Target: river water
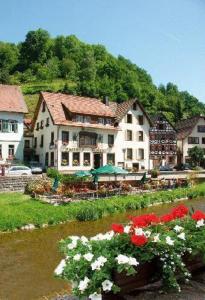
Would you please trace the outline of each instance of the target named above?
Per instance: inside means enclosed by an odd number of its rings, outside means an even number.
[[[54,277],[53,271],[61,259],[61,256],[58,250],[58,244],[59,240],[70,235],[84,235],[88,237],[96,234],[100,232],[104,232],[110,229],[110,225],[114,222],[122,222],[126,221],[129,215],[138,215],[143,213],[154,212],[158,214],[166,213],[170,208],[180,203],[172,203],[140,210],[136,211],[130,211],[127,213],[112,215],[96,221],[84,222],[79,222],[75,221],[42,229],[38,229],[26,232],[21,231],[12,233],[6,233],[0,234],[0,300],[29,300],[46,299],[60,293],[69,293],[69,287],[67,283]],[[185,201],[186,206],[192,206],[196,209],[200,209],[205,210],[205,199],[197,199]]]

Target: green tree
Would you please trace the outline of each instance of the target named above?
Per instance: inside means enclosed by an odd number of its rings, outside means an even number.
[[[189,148],[188,152],[188,156],[189,156],[191,161],[194,166],[199,166],[202,162],[204,158],[204,150],[201,148],[197,146],[196,146],[192,148]]]
[[[38,63],[42,64],[46,62],[47,60],[51,55],[51,41],[49,33],[45,30],[41,29],[39,29],[35,31],[30,31],[27,33],[25,41],[20,45],[20,63],[23,70],[27,69],[33,63]]]

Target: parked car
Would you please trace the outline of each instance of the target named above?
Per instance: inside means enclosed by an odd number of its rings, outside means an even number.
[[[183,163],[179,164],[174,167],[177,171],[179,171],[191,170],[193,168],[187,163]]]
[[[163,166],[160,166],[159,171],[173,171],[173,168],[171,166],[167,165]]]
[[[31,169],[29,167],[25,166],[12,166],[7,170],[6,174],[12,176],[12,175],[25,176],[23,175],[27,176],[31,176],[32,174]]]
[[[43,171],[42,166],[39,162],[33,161],[31,161],[29,165],[29,166],[31,170],[32,174],[42,174]]]

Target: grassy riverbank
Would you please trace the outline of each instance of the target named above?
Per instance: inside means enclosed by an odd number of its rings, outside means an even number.
[[[56,224],[58,223],[76,219],[80,221],[95,220],[110,214],[143,208],[155,203],[160,203],[171,202],[177,199],[188,197],[191,198],[201,197],[205,196],[205,183],[201,183],[192,188],[177,189],[172,191],[165,191],[155,192],[150,194],[113,197],[109,199],[101,199],[93,201],[83,201],[76,203],[72,203],[56,207],[48,204],[45,204],[31,198],[30,196],[19,193],[4,193],[0,194],[0,231],[15,230],[13,229],[20,228],[27,224],[33,224],[38,227],[40,227],[44,224]]]

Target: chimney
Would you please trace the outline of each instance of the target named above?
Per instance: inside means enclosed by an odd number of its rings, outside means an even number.
[[[109,100],[108,96],[105,96],[103,100],[103,103],[107,106],[109,106]]]

